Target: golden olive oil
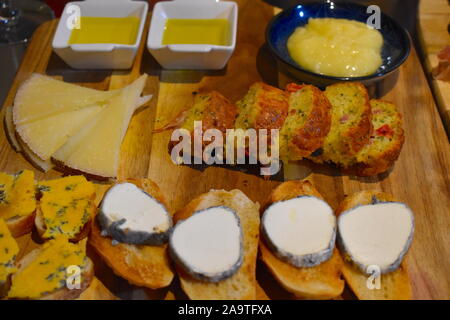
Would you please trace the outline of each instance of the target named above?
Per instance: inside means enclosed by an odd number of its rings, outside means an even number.
[[[167,19],[165,26],[162,43],[163,45],[176,44],[205,44],[225,46],[230,44],[230,30],[229,21],[225,19]]]
[[[69,39],[69,44],[82,44],[105,43],[110,43],[127,45],[131,45],[135,44],[137,37],[139,28],[140,20],[138,17],[126,17],[122,18],[104,17],[80,17],[80,29],[73,29]]]

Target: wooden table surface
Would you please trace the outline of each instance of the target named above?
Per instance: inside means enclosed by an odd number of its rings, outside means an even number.
[[[273,7],[261,2],[256,6],[253,1],[240,0],[239,5],[239,19],[237,47],[226,69],[218,72],[162,71],[144,47],[145,36],[133,68],[127,71],[83,71],[70,69],[52,52],[51,42],[57,21],[51,21],[41,26],[34,35],[5,104],[11,105],[18,86],[33,72],[45,73],[60,79],[89,87],[106,90],[121,87],[130,82],[144,72],[149,74],[144,94],[155,94],[149,106],[134,116],[125,138],[122,148],[119,178],[134,177],[149,177],[157,183],[165,193],[171,210],[178,210],[194,197],[211,189],[240,189],[254,201],[264,203],[267,196],[274,187],[283,181],[283,177],[266,181],[250,171],[242,173],[241,168],[175,166],[171,161],[167,149],[170,132],[152,134],[153,128],[163,125],[181,110],[189,107],[192,102],[192,92],[217,90],[233,101],[240,99],[254,81],[262,80],[282,86],[289,80],[284,75],[278,72],[273,60],[264,48],[264,30],[273,13]],[[342,175],[335,169],[302,162],[301,177],[309,177],[332,207],[336,207],[345,196],[361,190],[381,190],[392,194],[409,205],[415,213],[416,223],[415,237],[407,258],[415,299],[450,299],[450,148],[445,132],[429,87],[415,50],[401,68],[395,87],[382,98],[395,102],[403,114],[406,139],[402,152],[393,169],[383,175],[367,178],[361,178]],[[95,256],[96,276],[114,293],[123,298],[163,298],[168,290],[180,296],[177,280],[167,289],[154,291],[135,288],[117,277]],[[0,171],[13,172],[26,168],[35,170],[38,179],[55,177],[61,174],[52,170],[45,174],[33,168],[21,155],[14,152],[2,131],[0,135]],[[290,298],[273,280],[262,265],[258,265],[257,278],[262,288],[270,298]],[[24,253],[35,245],[29,236],[23,236],[19,241]],[[286,173],[284,180],[300,174]],[[104,190],[105,186],[100,186],[98,190]]]
[[[450,82],[433,79],[432,70],[437,67],[439,61],[437,54],[444,48],[450,45],[450,34],[448,30],[450,22],[450,5],[448,0],[421,0],[419,4],[418,21],[417,30],[418,28],[418,37],[423,51],[425,70],[430,80],[435,97],[448,134],[450,137]]]

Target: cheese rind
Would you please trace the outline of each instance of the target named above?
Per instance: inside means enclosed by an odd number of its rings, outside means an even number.
[[[69,139],[66,144],[53,154],[52,158],[72,168],[92,175],[111,178],[116,177],[120,159],[120,150],[122,142],[146,81],[146,75],[143,75],[134,82],[125,88],[121,90],[120,94],[111,99],[110,104],[98,114],[81,130]]]
[[[373,266],[377,266],[382,274],[388,273],[396,270],[400,265],[411,244],[414,231],[414,219],[412,211],[406,204],[398,202],[377,202],[372,204],[358,206],[343,212],[339,215],[338,222],[338,243],[341,250],[363,273],[370,273]]]
[[[100,206],[100,210],[98,216],[99,223],[102,228],[102,235],[107,236],[111,236],[113,240],[124,243],[132,244],[161,245],[167,242],[172,225],[172,220],[170,215],[164,205],[153,197],[132,183],[121,183],[115,185],[106,193]]]
[[[220,206],[209,208],[195,212],[187,219],[179,221],[175,226],[170,236],[169,243],[170,254],[177,264],[184,270],[194,278],[201,281],[218,282],[230,277],[238,271],[243,261],[243,236],[239,218],[233,209],[227,207]]]
[[[9,275],[15,272],[17,269],[15,266],[16,257],[19,251],[19,248],[16,241],[12,236],[6,224],[3,219],[0,219],[0,284],[1,284],[7,281]]]
[[[314,267],[329,259],[332,255],[334,247],[336,235],[336,220],[332,208],[323,200],[313,196],[300,196],[298,197],[273,203],[263,213],[261,226],[263,235],[266,242],[276,256],[282,260],[296,267]]]

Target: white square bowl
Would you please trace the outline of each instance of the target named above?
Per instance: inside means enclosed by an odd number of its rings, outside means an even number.
[[[216,70],[224,68],[235,48],[236,42],[238,7],[236,3],[231,1],[207,0],[176,0],[159,2],[154,6],[147,43],[147,48],[153,56],[164,69],[212,70]],[[177,44],[163,45],[162,42],[166,22],[168,18],[181,19],[227,19],[229,23],[231,37],[228,45],[223,46],[204,44]]]
[[[71,67],[77,69],[127,69],[131,68],[137,52],[142,36],[148,10],[148,3],[144,1],[120,0],[88,0],[86,1],[76,1],[67,3],[59,22],[53,39],[52,46],[55,53]],[[118,18],[129,17],[138,17],[140,20],[139,29],[135,43],[131,45],[127,45],[110,43],[88,44],[68,44],[69,39],[72,31],[69,27],[67,21],[74,15],[73,4],[79,7],[81,17],[114,17]]]

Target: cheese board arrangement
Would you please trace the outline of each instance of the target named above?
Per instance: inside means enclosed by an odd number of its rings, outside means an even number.
[[[68,2],[61,19],[45,23],[35,32],[1,112],[4,129],[0,133],[0,299],[102,300],[137,299],[267,300],[272,299],[350,299],[373,300],[450,299],[449,267],[450,147],[426,78],[408,33],[391,18],[382,13],[380,28],[366,25],[369,15],[363,5],[326,3],[300,4],[282,11],[262,1],[161,1],[149,11],[147,2],[129,0]],[[75,6],[81,5],[80,29],[68,23]]]

